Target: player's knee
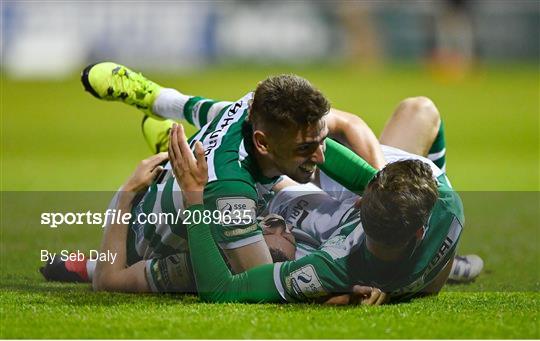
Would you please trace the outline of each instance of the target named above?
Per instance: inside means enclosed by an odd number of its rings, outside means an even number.
[[[407,98],[400,102],[396,115],[399,115],[408,120],[421,120],[424,125],[428,125],[433,127],[434,129],[438,129],[440,122],[440,115],[438,109],[430,98],[423,96],[419,96],[415,97],[411,97]]]

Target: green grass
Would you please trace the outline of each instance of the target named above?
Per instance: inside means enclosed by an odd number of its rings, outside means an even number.
[[[506,293],[470,293],[465,295],[454,293],[446,293],[435,299],[418,300],[406,305],[379,307],[325,307],[304,304],[292,305],[203,304],[190,297],[140,295],[136,297],[128,294],[94,294],[83,288],[70,285],[37,285],[0,293],[3,305],[16,310],[16,314],[3,310],[7,315],[3,320],[6,326],[2,334],[3,338],[21,337],[34,338],[236,338],[316,338],[335,339],[348,338],[509,338],[538,338],[538,294],[528,293],[519,295]]]
[[[269,74],[294,71],[308,78],[325,92],[336,107],[360,114],[378,133],[401,98],[422,94],[431,97],[438,106],[446,122],[448,151],[448,171],[454,187],[462,192],[467,222],[459,251],[479,253],[486,262],[486,270],[474,284],[448,287],[438,298],[416,300],[407,304],[379,307],[324,307],[312,305],[279,305],[202,304],[194,297],[162,295],[138,295],[93,293],[87,285],[66,285],[43,282],[38,272],[40,250],[86,249],[98,247],[101,233],[97,227],[77,226],[52,229],[39,225],[39,212],[59,210],[104,209],[111,192],[118,187],[140,159],[150,154],[140,133],[140,116],[137,111],[119,104],[102,103],[83,92],[76,78],[60,82],[18,82],[2,78],[0,94],[2,125],[1,170],[2,200],[0,246],[0,338],[540,338],[539,321],[540,280],[539,151],[538,137],[540,106],[537,65],[488,66],[460,82],[441,83],[420,68],[404,66],[368,72],[352,67],[327,66],[319,68],[244,68],[226,67],[177,76],[149,75],[159,82],[186,92],[221,99],[236,99],[254,87],[257,81]],[[103,191],[82,194],[74,191]],[[60,193],[36,191],[68,191]]]

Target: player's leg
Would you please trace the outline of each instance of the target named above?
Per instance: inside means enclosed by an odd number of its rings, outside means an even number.
[[[142,260],[128,267],[128,256],[127,243],[129,224],[121,222],[112,221],[108,221],[104,229],[100,252],[115,256],[114,261],[104,261],[98,260],[94,271],[92,283],[94,290],[99,291],[142,292],[149,292],[150,288],[146,280],[144,269],[146,263]],[[119,191],[112,200],[108,208],[115,208],[119,213],[123,214],[130,211],[135,198],[135,194],[131,192],[125,192]]]
[[[424,156],[434,162],[434,164],[444,172],[446,171],[446,150],[444,129],[444,125],[437,108],[431,100],[425,97],[412,97],[402,101],[386,125],[381,135],[380,142],[383,144],[398,148],[414,154]]]
[[[427,156],[433,143],[436,139],[439,129],[441,121],[439,111],[431,100],[426,97],[413,97],[402,100],[391,117],[385,126],[380,137],[381,144],[392,146],[416,155]]]
[[[104,62],[87,66],[82,72],[81,79],[85,89],[97,98],[110,101],[120,101],[138,108],[146,115],[159,119],[185,120],[199,128],[209,122],[232,102],[215,101],[199,97],[186,95],[172,88],[164,88],[148,79],[141,74],[133,71],[122,65],[110,62]]]
[[[142,260],[130,266],[120,269],[118,268],[113,271],[103,272],[97,271],[94,277],[93,286],[95,291],[132,292],[173,293],[196,293],[196,287],[188,253],[177,253],[161,258],[157,258]]]
[[[107,252],[114,255],[115,259],[111,262],[101,262],[84,257],[83,259],[69,259],[65,261],[58,259],[49,262],[39,270],[48,281],[72,282],[92,282],[94,290],[107,291],[132,292],[150,292],[150,287],[145,276],[146,266],[146,261],[141,260],[130,266],[126,267],[126,257],[127,253],[126,244],[127,226],[112,225],[107,227],[104,236],[102,247],[100,252]]]

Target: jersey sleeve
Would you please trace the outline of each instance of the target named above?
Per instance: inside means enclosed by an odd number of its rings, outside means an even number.
[[[282,300],[273,282],[273,264],[262,265],[233,276],[221,255],[215,243],[208,225],[201,223],[188,225],[188,238],[192,265],[199,295],[203,300],[213,302],[251,302],[255,303],[270,302],[278,302]],[[187,209],[193,212],[205,210],[203,205],[194,205]]]
[[[319,250],[297,260],[274,264],[274,283],[281,297],[288,302],[297,302],[312,301],[332,295],[346,293],[350,287],[348,275],[343,268],[336,265],[329,255],[324,252]]]
[[[210,215],[211,227],[214,237],[216,241],[222,249],[233,249],[245,246],[263,240],[262,231],[256,221],[257,201],[258,197],[255,188],[246,182],[239,180],[220,180],[209,183],[206,187],[204,193],[204,199],[206,210]]]
[[[195,126],[199,129],[205,125],[227,109],[232,103],[228,101],[216,101],[197,96],[193,96],[195,97],[190,97],[184,105],[183,110],[183,115],[186,120],[191,124]]]
[[[265,264],[236,275],[232,274],[223,259],[214,241],[208,226],[203,223],[188,225],[188,238],[192,265],[199,295],[203,300],[213,302],[250,302],[255,303],[312,300],[329,294],[343,291],[348,287],[346,280],[346,273],[336,274],[329,257],[325,257],[323,252],[305,257],[297,261],[273,264]],[[204,205],[195,205],[188,208],[192,212],[204,210]]]
[[[362,193],[369,182],[378,171],[370,165],[362,158],[346,147],[331,139],[326,139],[325,162],[320,166],[321,170],[331,178],[350,190],[355,193]]]

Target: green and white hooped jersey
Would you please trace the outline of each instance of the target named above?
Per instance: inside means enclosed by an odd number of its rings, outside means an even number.
[[[239,208],[246,210],[254,218],[262,207],[266,205],[265,200],[273,194],[269,191],[278,178],[265,178],[248,152],[249,147],[244,142],[249,102],[252,97],[252,92],[235,102],[217,102],[199,97],[191,97],[184,106],[184,117],[191,123],[202,127],[189,141],[192,148],[195,141],[202,141],[208,164],[209,180],[204,192],[205,207],[210,213],[216,211],[224,214],[228,210]],[[170,223],[161,222],[156,224],[148,223],[144,224],[132,220],[128,237],[128,261],[133,262],[142,259],[159,258],[175,253],[188,251],[186,229],[180,218]],[[172,172],[169,162],[164,167],[166,171],[148,190],[132,210],[133,215],[169,213],[175,217],[184,209],[181,192]],[[248,245],[263,239],[261,231],[253,218],[239,224],[232,222],[228,224],[210,224],[216,241],[223,249],[231,249]],[[212,219],[214,223],[220,219]]]
[[[361,284],[378,287],[390,294],[393,300],[403,300],[413,296],[427,286],[447,263],[455,251],[464,223],[463,207],[458,194],[453,191],[445,175],[439,170],[437,179],[439,192],[439,198],[428,221],[423,239],[416,245],[411,245],[411,256],[406,260],[398,262],[383,262],[375,258],[365,246],[365,236],[358,211],[351,203],[346,201],[340,205],[336,199],[327,194],[304,185],[308,191],[303,194],[297,190],[291,193],[281,192],[274,198],[281,204],[274,204],[274,213],[281,213],[289,223],[298,223],[292,231],[297,235],[307,234],[314,239],[319,238],[322,243],[319,249],[309,253],[297,252],[297,260],[292,262],[276,263],[274,267],[274,282],[282,298],[288,301],[303,301],[332,293],[346,292],[354,284]],[[411,157],[420,158],[404,152],[397,159],[388,154],[390,161]],[[315,209],[303,210],[310,207]]]

